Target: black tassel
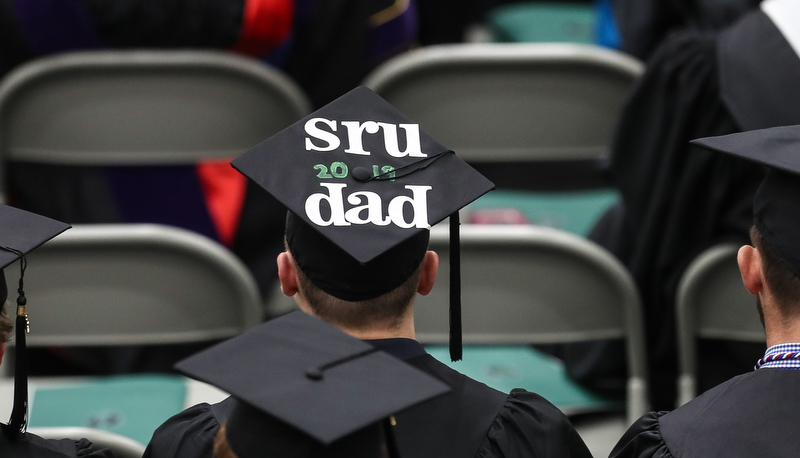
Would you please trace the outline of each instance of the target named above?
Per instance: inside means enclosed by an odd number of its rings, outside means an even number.
[[[25,337],[27,324],[27,318],[23,316],[17,316],[16,321],[16,337],[15,342],[16,346],[15,363],[14,390],[14,398],[12,411],[8,427],[5,430],[10,439],[15,439],[25,432],[27,425],[28,403],[28,388],[27,383],[28,377],[27,370],[28,366],[27,362],[26,341]]]
[[[26,260],[25,256],[20,256],[21,273],[19,283],[17,303],[17,314],[15,324],[15,353],[14,398],[12,411],[8,427],[4,429],[9,439],[14,440],[26,431],[28,417],[28,363],[26,345],[26,335],[28,331],[28,320],[26,310],[26,299],[23,286],[23,279],[26,266]]]
[[[384,429],[384,437],[387,448],[388,458],[400,458],[399,450],[398,449],[396,440],[393,429],[394,423],[394,417],[390,417],[383,421]]]
[[[453,362],[458,361],[462,359],[462,327],[461,304],[460,251],[460,223],[458,210],[450,215],[450,296],[450,308],[449,312],[450,322],[450,357]]]

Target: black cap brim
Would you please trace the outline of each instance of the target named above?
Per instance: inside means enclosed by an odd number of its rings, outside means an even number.
[[[738,157],[776,169],[785,171],[795,175],[800,174],[800,126],[784,126],[776,127],[692,140],[691,144],[710,150]]]
[[[52,238],[70,228],[71,225],[13,207],[0,204],[0,254],[0,269],[4,268],[18,259],[20,254],[26,254]]]

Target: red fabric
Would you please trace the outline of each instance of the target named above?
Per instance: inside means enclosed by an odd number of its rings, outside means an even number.
[[[208,210],[221,242],[228,247],[232,246],[238,227],[246,193],[247,178],[230,166],[230,160],[208,160],[202,161],[196,165],[196,170],[202,189]]]
[[[277,47],[290,33],[294,16],[293,0],[245,0],[242,24],[238,41],[232,46],[231,50],[240,53],[256,57],[261,57],[267,54]]]

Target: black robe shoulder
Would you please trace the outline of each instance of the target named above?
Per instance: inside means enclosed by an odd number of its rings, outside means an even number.
[[[796,426],[800,421],[800,397],[795,388],[800,381],[800,371],[788,369],[762,369],[731,379],[672,412],[647,413],[630,427],[611,453],[610,458],[655,458],[708,456],[742,456],[795,457],[800,456],[800,442],[793,440]]]
[[[96,448],[91,442],[86,439],[75,440],[69,439],[45,439],[30,433],[25,433],[15,441],[9,441],[4,434],[0,434],[0,457],[5,458],[114,458],[113,452],[105,448]]]
[[[449,458],[532,457],[562,457],[591,458],[591,454],[564,414],[542,397],[524,390],[515,390],[506,395],[455,372],[426,354],[407,360],[410,364],[442,380],[453,388],[452,392],[397,414],[395,431],[400,455],[404,457],[424,457],[445,456]],[[213,443],[220,426],[229,413],[232,402],[230,398],[216,405],[198,404],[171,418],[156,430],[143,458],[213,458]]]

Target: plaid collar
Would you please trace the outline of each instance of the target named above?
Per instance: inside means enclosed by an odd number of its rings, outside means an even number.
[[[800,369],[800,343],[785,343],[772,346],[766,350],[765,356],[756,363],[755,369],[766,368],[777,368]]]

